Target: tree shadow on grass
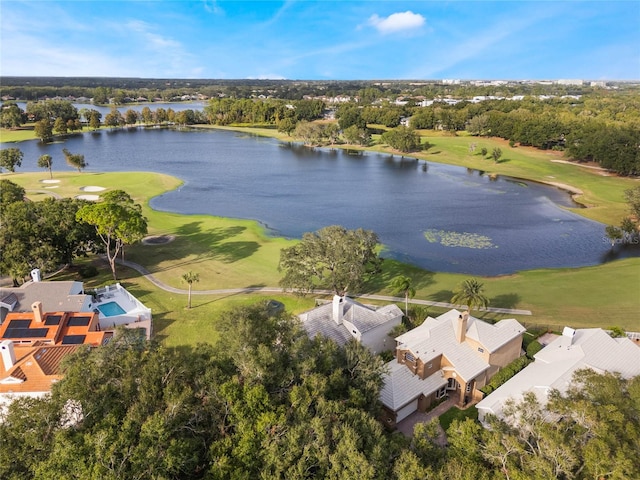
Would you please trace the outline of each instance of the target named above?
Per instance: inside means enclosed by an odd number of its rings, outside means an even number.
[[[369,293],[378,292],[387,289],[395,277],[402,275],[411,278],[413,288],[419,290],[427,287],[433,284],[434,273],[429,271],[423,270],[415,267],[390,260],[385,260],[382,264],[381,272],[377,273],[363,285],[362,293]]]
[[[244,241],[240,242],[226,242],[216,246],[212,252],[212,258],[217,259],[225,263],[232,263],[234,262],[250,256],[257,252],[260,246],[257,242],[249,241]]]
[[[516,308],[519,303],[521,299],[520,295],[513,293],[505,294],[499,295],[490,299],[489,307],[508,308]]]
[[[247,227],[239,226],[224,227],[202,230],[202,222],[193,222],[180,226],[175,232],[175,238],[171,243],[151,245],[136,245],[130,249],[130,259],[145,266],[152,272],[158,272],[165,269],[157,266],[163,262],[171,262],[171,268],[208,260],[217,260],[227,263],[231,263],[251,255],[257,251],[259,247],[258,242],[248,241],[226,242],[230,239],[243,233]],[[178,262],[183,258],[184,262]]]
[[[169,335],[162,333],[170,326],[176,321],[168,318],[165,313],[157,313],[153,315],[153,331],[152,338],[157,341],[161,342],[165,340]]]
[[[451,303],[451,298],[453,297],[454,293],[453,291],[449,290],[441,290],[439,291],[434,293],[429,296],[429,300],[437,302]]]

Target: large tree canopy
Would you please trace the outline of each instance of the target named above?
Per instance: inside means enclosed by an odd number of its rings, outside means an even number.
[[[20,149],[13,147],[0,150],[0,170],[5,169],[10,172],[14,172],[16,167],[22,166],[21,165],[23,157],[23,153]]]
[[[280,283],[285,289],[293,289],[302,293],[310,292],[317,288],[327,288],[339,295],[357,291],[371,274],[378,271],[382,261],[376,251],[378,237],[374,232],[362,229],[348,230],[341,226],[325,227],[314,233],[305,233],[300,243],[281,250],[279,269],[285,273]]]
[[[139,204],[135,204],[132,198],[125,192],[121,190],[114,190],[103,195],[102,201],[86,205],[78,211],[76,217],[78,221],[87,223],[94,226],[106,249],[106,254],[110,265],[114,280],[117,279],[115,262],[118,255],[126,244],[132,244],[142,239],[147,232],[147,220],[142,214],[142,209]]]
[[[0,273],[11,276],[17,285],[22,278],[28,277],[30,271],[36,267],[50,273],[64,264],[71,264],[76,256],[95,250],[97,238],[94,230],[88,224],[76,222],[76,212],[88,202],[78,199],[55,199],[49,198],[39,202],[24,201],[24,189],[3,179],[0,183],[0,223],[3,227],[0,231]]]
[[[219,320],[220,336],[218,347],[206,346],[171,348],[143,342],[128,330],[104,347],[80,350],[66,362],[65,378],[54,386],[52,396],[41,400],[17,400],[0,422],[0,479],[48,478],[109,479],[155,478],[172,479],[318,479],[389,478],[391,463],[403,441],[391,439],[370,412],[376,409],[383,362],[356,342],[343,349],[330,341],[309,340],[302,332],[296,318],[286,313],[270,314],[265,303],[230,310]],[[76,413],[74,424],[65,421],[71,406]]]

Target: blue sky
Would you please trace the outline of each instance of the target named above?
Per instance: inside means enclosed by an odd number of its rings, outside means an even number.
[[[312,1],[229,1],[219,0],[177,1],[102,1],[0,0],[0,74],[15,76],[95,76],[165,78],[270,78],[334,80],[363,79],[545,79],[640,80],[640,0],[616,1],[536,1]]]

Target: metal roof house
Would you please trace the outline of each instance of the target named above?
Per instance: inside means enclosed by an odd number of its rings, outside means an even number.
[[[389,334],[393,328],[401,323],[403,314],[398,305],[392,304],[377,308],[363,305],[345,296],[341,297],[336,295],[331,302],[319,306],[299,315],[300,320],[309,337],[314,339],[318,334],[331,339],[341,346],[345,345],[350,339],[354,339],[366,346],[376,354],[394,348],[395,344]]]
[[[397,337],[396,358],[387,364],[388,369],[380,395],[385,412],[386,421],[391,427],[417,410],[425,411],[435,402],[449,395],[455,395],[460,406],[481,399],[483,394],[479,391],[497,371],[521,355],[522,337],[525,329],[516,319],[507,319],[491,324],[473,317],[468,313],[453,309],[435,318],[428,317],[422,325]]]
[[[501,417],[506,400],[512,399],[517,402],[522,401],[525,392],[533,392],[541,404],[546,405],[549,392],[553,389],[565,392],[570,384],[575,371],[586,368],[592,369],[598,372],[617,372],[625,378],[629,378],[640,375],[640,347],[628,338],[613,338],[601,328],[575,329],[565,327],[563,334],[537,353],[533,362],[477,404],[479,419],[483,424],[487,413]]]

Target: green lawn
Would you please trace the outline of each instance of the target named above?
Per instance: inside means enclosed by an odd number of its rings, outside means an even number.
[[[469,418],[477,421],[478,417],[478,412],[475,406],[472,406],[462,410],[454,406],[447,411],[439,417],[439,421],[442,428],[446,432],[454,420],[463,421],[467,418]]]

